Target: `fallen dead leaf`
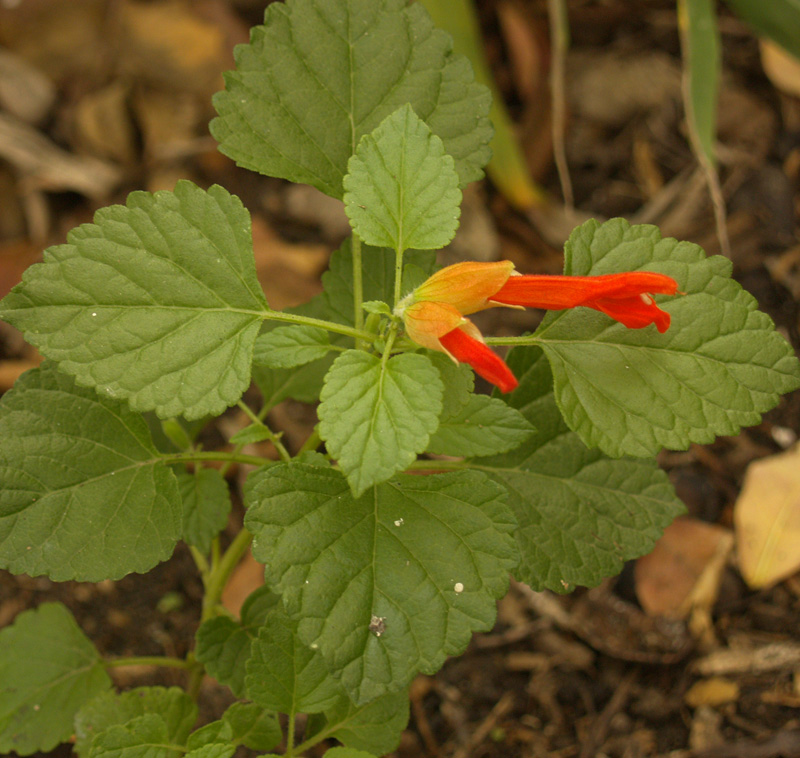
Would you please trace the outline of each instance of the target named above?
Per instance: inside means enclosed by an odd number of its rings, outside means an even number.
[[[233,573],[222,594],[221,603],[226,610],[238,617],[244,602],[250,594],[264,584],[264,566],[256,561],[249,550]]]
[[[678,519],[669,526],[650,554],[638,559],[635,568],[636,596],[647,613],[672,618],[686,618],[694,607],[710,608],[716,600],[721,574],[733,544],[733,537],[729,530],[688,517]]]
[[[330,251],[326,245],[316,244],[294,244],[282,239],[272,227],[260,216],[254,215],[252,219],[253,244],[258,278],[264,288],[267,300],[271,308],[279,310],[306,302],[320,291],[319,275],[326,265]]]
[[[87,94],[78,101],[73,113],[73,123],[74,141],[81,151],[102,158],[122,163],[132,163],[136,157],[135,134],[128,107],[129,87],[125,82],[116,81],[107,86]]]
[[[715,677],[697,682],[685,693],[684,700],[689,707],[714,706],[736,701],[740,693],[739,685],[734,681],[720,677]]]
[[[767,76],[777,88],[791,95],[800,96],[800,61],[780,46],[766,39],[761,39],[759,43],[762,63],[763,68]]]
[[[749,466],[741,493],[734,507],[734,525],[739,566],[742,576],[751,588],[760,588],[773,585],[800,569],[800,444],[789,451],[754,462]]]
[[[120,54],[119,66],[125,74],[142,78],[143,80],[178,90],[187,90],[203,95],[209,94],[222,86],[221,73],[228,63],[228,53],[225,47],[225,36],[221,30],[195,13],[191,4],[182,0],[169,0],[157,3],[145,3],[134,0],[125,0],[119,5]]]

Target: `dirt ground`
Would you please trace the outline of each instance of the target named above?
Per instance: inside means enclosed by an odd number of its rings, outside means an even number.
[[[562,597],[515,585],[500,605],[497,626],[433,677],[419,677],[411,687],[412,717],[396,755],[401,758],[566,758],[672,756],[759,758],[800,756],[800,580],[795,576],[755,591],[742,580],[733,533],[735,509],[749,465],[791,449],[800,431],[800,393],[795,393],[742,435],[660,457],[691,517],[675,539],[691,546],[684,554],[667,542],[667,583],[696,592],[684,608],[654,578],[654,560],[631,563],[618,579]],[[66,232],[134,189],[171,189],[178,178],[220,184],[240,195],[252,214],[258,267],[270,304],[277,309],[300,303],[319,291],[319,275],[348,228],[339,203],[302,188],[240,170],[218,153],[207,131],[211,94],[221,87],[220,72],[232,67],[231,45],[247,40],[247,28],[262,18],[264,2],[241,0],[0,0],[0,295],[7,291],[47,245],[63,242]],[[666,0],[568,0],[572,44],[566,67],[566,157],[578,212],[566,207],[553,161],[546,0],[481,0],[479,7],[488,58],[518,129],[531,171],[553,198],[547,209],[528,214],[517,210],[488,180],[466,192],[463,228],[447,255],[456,258],[511,258],[523,272],[558,273],[564,224],[591,216],[654,223],[667,235],[698,242],[710,254],[721,252],[712,206],[688,142],[681,96],[680,47],[674,1]],[[800,345],[800,245],[797,240],[800,158],[800,73],[764,71],[758,42],[742,23],[721,7],[724,72],[719,114],[720,176],[735,274],[796,348]],[[96,585],[0,574],[0,628],[22,610],[55,598],[65,603],[105,655],[185,655],[196,627],[202,588],[188,551],[180,545],[172,559],[146,575]],[[0,324],[0,391],[39,359],[14,330]],[[293,446],[309,432],[312,412],[292,401],[277,408],[270,418]],[[119,686],[181,683],[181,673],[144,668],[115,670]],[[216,717],[228,703],[224,690],[208,679],[199,698],[204,721]],[[486,331],[512,333],[534,327],[536,316],[505,312],[502,324],[492,312]],[[228,599],[232,605],[253,586],[254,574],[245,564]],[[233,412],[218,421],[227,436],[239,421]],[[238,505],[231,519],[230,535],[243,516]],[[243,474],[234,469],[229,474],[235,486]],[[50,755],[70,756],[69,745]]]

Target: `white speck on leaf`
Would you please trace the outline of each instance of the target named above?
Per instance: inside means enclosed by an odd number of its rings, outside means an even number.
[[[454,590],[458,595],[458,593],[462,593],[464,591],[464,587],[463,583],[459,582],[458,582],[454,584]]]
[[[404,523],[404,519],[402,518],[400,518],[394,521],[394,525],[398,527],[402,525]]]

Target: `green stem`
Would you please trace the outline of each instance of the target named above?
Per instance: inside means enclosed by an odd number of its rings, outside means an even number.
[[[130,666],[140,666],[144,665],[186,669],[192,668],[193,663],[187,660],[172,657],[154,656],[131,656],[104,660],[103,664],[106,669]]]
[[[353,274],[354,327],[356,331],[363,332],[364,314],[362,306],[363,302],[363,279],[362,256],[362,243],[360,238],[357,234],[353,233],[351,239]],[[356,348],[363,348],[362,340],[370,341],[370,337],[366,337],[356,336]]]
[[[204,576],[204,596],[200,622],[201,624],[214,616],[223,591],[232,573],[251,543],[252,535],[247,529],[243,528],[235,538],[223,555],[219,557],[218,542],[212,552],[212,563],[210,571]],[[193,700],[197,699],[205,672],[205,667],[195,659],[191,652],[187,657],[184,667],[191,670],[191,676],[187,688],[187,692]]]
[[[233,462],[260,466],[274,464],[276,461],[263,457],[243,454],[236,452],[213,451],[209,452],[197,451],[191,451],[183,453],[162,454],[161,459],[165,464],[207,461],[218,461]]]
[[[189,549],[196,566],[203,579],[204,583],[209,572],[209,566],[208,561],[199,549],[189,544]]]
[[[312,432],[300,448],[297,453],[298,456],[307,451],[315,451],[322,441],[317,426],[315,426]]]
[[[403,250],[401,246],[396,249],[394,293],[393,307],[396,309],[400,301],[401,296],[403,265]]]
[[[293,708],[288,715],[287,728],[287,743],[285,755],[285,758],[293,758],[295,751],[294,747],[296,726],[296,712]]]
[[[263,319],[281,321],[290,323],[318,327],[336,333],[362,340],[369,341],[373,336],[359,327],[355,328],[325,320],[279,311],[267,311],[259,314]],[[358,310],[362,317],[356,322],[363,325],[363,312],[361,308],[361,302],[364,295],[359,291]],[[359,267],[360,265],[360,254],[359,256]]]
[[[509,346],[522,345],[535,345],[541,343],[540,335],[526,335],[528,336],[514,337],[490,337],[485,339],[485,343],[489,345],[505,345]]]
[[[232,573],[251,543],[252,535],[247,529],[243,528],[239,533],[219,560],[213,565],[209,575],[204,597],[201,623],[212,617],[219,602],[223,591]]]
[[[283,444],[280,439],[281,435],[274,432],[263,422],[261,418],[254,413],[243,401],[239,400],[237,403],[238,407],[247,415],[254,424],[264,429],[269,435],[268,439],[275,447],[283,461],[291,461],[291,456]]]
[[[396,323],[392,323],[385,345],[381,360],[383,370],[391,354],[392,348],[397,335],[397,330],[398,328]]]

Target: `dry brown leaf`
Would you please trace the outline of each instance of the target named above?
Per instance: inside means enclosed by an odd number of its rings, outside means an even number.
[[[320,291],[319,275],[327,263],[329,252],[328,246],[318,244],[293,244],[283,239],[258,214],[252,217],[253,244],[258,278],[264,288],[267,300],[271,308],[279,310],[306,302]]]
[[[264,584],[264,566],[256,561],[248,551],[233,573],[222,594],[221,601],[224,608],[234,615],[239,617],[242,605],[249,595]]]
[[[742,576],[750,587],[759,588],[773,585],[800,569],[800,444],[786,452],[754,462],[749,466],[741,493],[734,507],[734,523],[739,566]]]
[[[225,34],[213,24],[195,13],[190,3],[178,0],[155,3],[146,3],[135,0],[125,0],[120,4],[119,23],[120,34],[120,67],[123,72],[151,82],[180,90],[187,90],[203,95],[209,94],[222,86],[221,72],[228,65]]]
[[[38,131],[20,121],[0,113],[0,157],[12,164],[22,177],[28,181],[31,189],[56,191],[71,190],[81,193],[91,198],[105,198],[121,179],[121,173],[114,165],[92,157],[80,157],[66,152]]]
[[[4,49],[0,49],[0,105],[14,116],[27,123],[39,124],[50,112],[56,97],[55,87],[49,78],[18,56]]]
[[[711,607],[716,598],[722,571],[733,544],[733,538],[728,530],[691,518],[679,518],[669,526],[650,554],[639,559],[635,567],[636,596],[647,613],[674,618],[685,618],[694,607]]]
[[[107,158],[122,163],[132,163],[136,157],[135,134],[128,106],[129,88],[127,84],[121,81],[116,81],[107,86],[87,94],[78,101],[73,113],[74,142],[82,151],[100,158]]]

